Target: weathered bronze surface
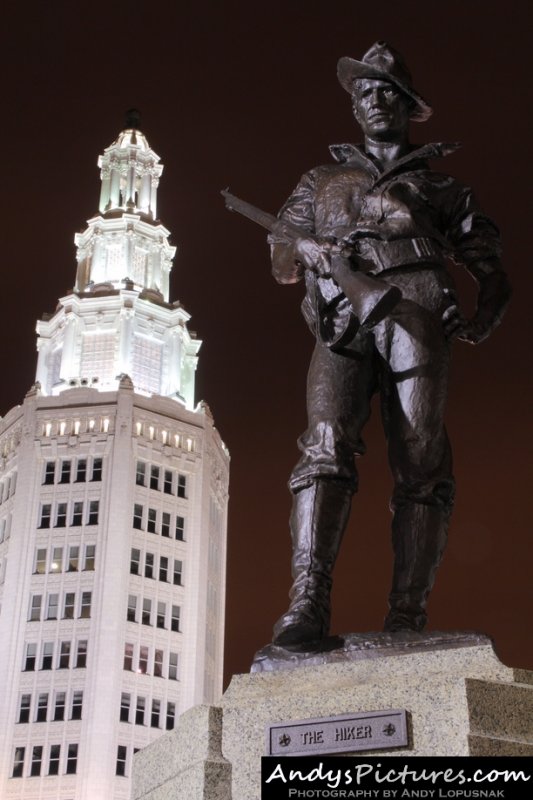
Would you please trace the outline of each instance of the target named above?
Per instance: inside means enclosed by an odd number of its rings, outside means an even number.
[[[458,149],[458,144],[412,145],[408,134],[410,121],[423,122],[431,113],[431,107],[415,90],[403,58],[384,42],[377,42],[360,61],[344,57],[338,63],[338,78],[351,97],[353,113],[363,132],[364,143],[331,146],[332,162],[307,171],[281,210],[269,238],[274,278],[282,284],[305,280],[306,292],[301,311],[317,340],[308,375],[308,427],[299,440],[301,455],[288,484],[294,496],[290,525],[293,544],[291,606],[275,625],[273,643],[283,647],[321,641],[329,634],[332,573],[358,482],[354,456],[365,452],[361,434],[369,415],[372,395],[379,391],[394,487],[391,503],[394,567],[385,632],[422,631],[427,621],[426,604],[445,545],[454,496],[451,451],[443,421],[451,342],[456,339],[475,344],[485,339],[500,321],[511,292],[500,261],[500,245],[497,227],[480,209],[470,189],[444,173],[429,168],[428,160],[444,157]],[[360,273],[402,296],[384,317],[364,321],[353,298],[349,277]],[[469,321],[461,313],[447,264],[450,259],[463,265],[478,283],[477,311]],[[306,232],[296,237],[287,235],[288,226]]]

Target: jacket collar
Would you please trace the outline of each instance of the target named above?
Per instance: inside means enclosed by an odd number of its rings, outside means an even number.
[[[334,159],[339,163],[349,165],[358,165],[373,175],[376,182],[384,179],[414,162],[419,162],[431,158],[438,158],[453,153],[461,147],[461,143],[433,143],[417,146],[404,156],[381,169],[376,161],[367,155],[362,145],[342,144],[331,145],[329,149]]]

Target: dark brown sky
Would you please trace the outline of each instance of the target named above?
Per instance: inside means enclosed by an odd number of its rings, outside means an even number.
[[[493,635],[501,658],[508,665],[533,668],[531,400],[531,185],[526,183],[531,149],[529,2],[394,0],[378,3],[291,0],[266,2],[37,2],[5,5],[1,51],[3,84],[1,205],[4,309],[0,414],[21,400],[35,377],[35,322],[73,284],[75,272],[73,236],[97,210],[99,181],[96,158],[121,130],[124,110],[134,105],[142,110],[142,129],[165,165],[159,196],[159,213],[178,247],[171,292],[193,316],[192,326],[203,340],[196,395],[207,400],[232,455],[229,533],[226,674],[247,671],[254,652],[270,639],[271,625],[285,607],[289,582],[288,493],[285,483],[297,455],[295,440],[305,426],[304,386],[312,339],[299,315],[302,287],[278,287],[271,278],[264,232],[225,210],[218,190],[229,185],[235,193],[273,212],[281,205],[302,172],[328,159],[328,143],[359,140],[348,98],[336,80],[336,61],[343,54],[359,58],[376,39],[386,39],[407,56],[418,91],[432,102],[436,112],[428,123],[413,126],[413,140],[462,140],[465,148],[445,162],[450,173],[475,187],[483,206],[502,228],[506,262],[516,293],[502,329],[478,348],[456,345],[447,421],[454,448],[458,498],[447,551],[430,604],[430,622],[433,629],[476,629]],[[382,626],[391,569],[388,498],[391,488],[377,409],[365,433],[369,453],[359,463],[362,481],[336,573],[333,626],[335,632],[376,630]],[[473,300],[469,281],[459,280],[467,307]]]

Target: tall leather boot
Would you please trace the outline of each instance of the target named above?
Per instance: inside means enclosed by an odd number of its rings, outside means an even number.
[[[427,621],[426,606],[429,593],[433,585],[436,572],[446,544],[448,526],[451,510],[445,507],[412,503],[397,509],[394,515],[392,527],[392,539],[395,558],[394,565],[392,590],[389,596],[389,611],[384,624],[384,630],[390,632],[410,630],[415,631],[422,631]]]
[[[289,594],[291,601],[288,611],[274,625],[273,644],[285,646],[321,640],[328,635],[330,622],[330,593],[332,582],[331,575],[349,515],[352,492],[351,488],[334,480],[318,479],[309,486],[299,490],[294,496],[290,525],[293,546],[292,571],[294,582]]]

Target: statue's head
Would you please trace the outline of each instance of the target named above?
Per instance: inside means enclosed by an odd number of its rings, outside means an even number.
[[[338,77],[342,87],[352,95],[354,106],[354,112],[359,122],[363,125],[356,110],[359,104],[363,92],[368,91],[369,84],[380,85],[389,84],[390,92],[395,94],[405,106],[408,119],[419,122],[427,120],[432,113],[432,109],[429,105],[413,88],[411,75],[401,55],[385,42],[380,41],[376,43],[366,52],[361,61],[346,57],[341,58],[338,63]]]

